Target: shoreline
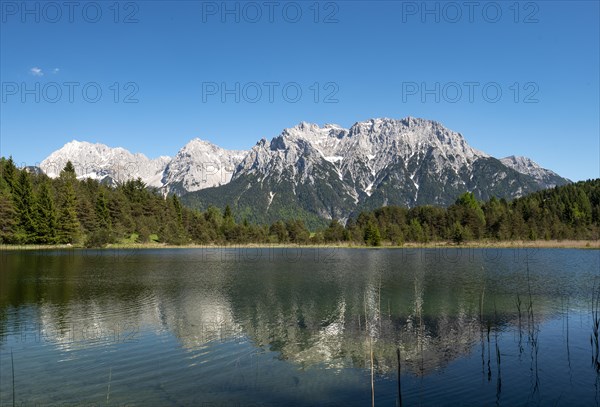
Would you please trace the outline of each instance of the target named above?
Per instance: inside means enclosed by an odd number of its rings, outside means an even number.
[[[409,242],[400,246],[388,244],[374,247],[349,243],[329,244],[309,244],[271,243],[254,243],[225,245],[211,244],[202,245],[198,244],[180,245],[173,245],[157,243],[124,243],[110,244],[104,247],[91,248],[75,245],[0,245],[0,251],[24,251],[47,250],[121,250],[139,249],[143,250],[158,249],[236,249],[253,248],[260,249],[279,248],[284,249],[288,248],[327,249],[369,249],[373,250],[390,249],[436,249],[459,248],[504,248],[509,249],[514,248],[561,249],[589,249],[596,250],[600,249],[600,240],[514,240],[510,241],[476,241],[466,242],[459,245],[450,241],[442,241],[423,243]]]

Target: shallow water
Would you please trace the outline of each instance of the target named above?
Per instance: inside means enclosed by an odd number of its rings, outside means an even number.
[[[600,251],[549,249],[280,249],[201,249],[123,250],[8,251],[0,252],[0,405],[37,405],[204,405],[208,406],[343,405],[369,405],[371,401],[371,349],[373,356],[374,397],[376,405],[399,405],[399,391],[404,405],[599,405],[600,377],[593,365],[591,295],[600,282]],[[398,381],[398,350],[400,354],[401,374]]]

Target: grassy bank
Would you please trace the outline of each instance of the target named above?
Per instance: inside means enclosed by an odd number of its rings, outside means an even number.
[[[204,245],[193,244],[187,245],[172,245],[161,243],[136,243],[126,242],[107,245],[101,249],[178,249],[237,248],[336,248],[379,249],[422,248],[446,248],[450,247],[473,248],[562,248],[585,249],[600,249],[600,240],[528,240],[494,241],[483,240],[466,242],[459,245],[449,241],[442,241],[423,243],[408,242],[401,246],[393,245],[384,241],[381,246],[371,247],[350,242],[341,242],[337,244],[306,244],[308,245],[258,243],[223,245],[212,244]],[[70,245],[0,245],[0,250],[12,251],[21,250],[55,250],[84,249],[84,246]]]

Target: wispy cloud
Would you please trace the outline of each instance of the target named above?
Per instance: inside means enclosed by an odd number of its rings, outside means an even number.
[[[44,74],[44,73],[41,68],[37,67],[32,67],[29,72],[30,72],[31,75],[36,76],[43,76]]]
[[[52,72],[54,74],[58,74],[60,70],[59,68],[54,68]]]

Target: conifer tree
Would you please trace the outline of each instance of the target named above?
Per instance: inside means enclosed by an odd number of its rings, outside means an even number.
[[[59,190],[59,199],[58,218],[57,239],[59,243],[74,243],[80,238],[80,224],[77,215],[77,201],[74,188],[74,184],[76,181],[74,168],[70,161],[69,161],[60,175],[60,180],[62,184]]]
[[[7,159],[2,159],[2,164],[3,164],[1,169],[2,173],[0,174],[8,187],[9,192],[13,193],[17,179],[17,169],[11,156]]]
[[[61,172],[60,176],[62,177],[60,178],[68,178],[73,180],[76,179],[76,172],[74,167],[71,161],[67,161],[67,162],[64,168]]]
[[[381,237],[380,232],[378,227],[371,222],[369,222],[366,227],[364,237],[365,243],[371,246],[379,246],[381,243]]]
[[[97,225],[100,228],[109,231],[111,230],[111,223],[110,214],[107,203],[106,197],[104,192],[101,188],[98,193],[96,200],[95,213],[96,213]]]
[[[17,182],[14,188],[13,196],[17,213],[18,224],[17,233],[17,240],[23,243],[33,243],[35,239],[36,229],[34,207],[34,197],[29,173],[22,169],[19,173]]]
[[[96,231],[98,227],[97,223],[95,206],[92,203],[89,198],[85,197],[82,199],[78,199],[77,206],[77,216],[81,226],[86,233],[88,233]]]
[[[183,225],[182,211],[182,207],[177,195],[173,195],[172,197],[173,201],[173,205],[175,210],[178,225],[181,226]]]
[[[0,188],[0,243],[14,243],[14,238],[15,228],[17,224],[17,213],[15,209],[13,200],[10,194],[6,189]]]
[[[223,217],[225,221],[226,220],[232,218],[233,218],[232,212],[230,207],[231,206],[227,205],[226,206]]]
[[[56,213],[52,196],[47,181],[44,181],[40,186],[39,192],[35,204],[35,220],[36,224],[35,237],[35,242],[43,244],[51,244],[56,242],[57,224]]]

